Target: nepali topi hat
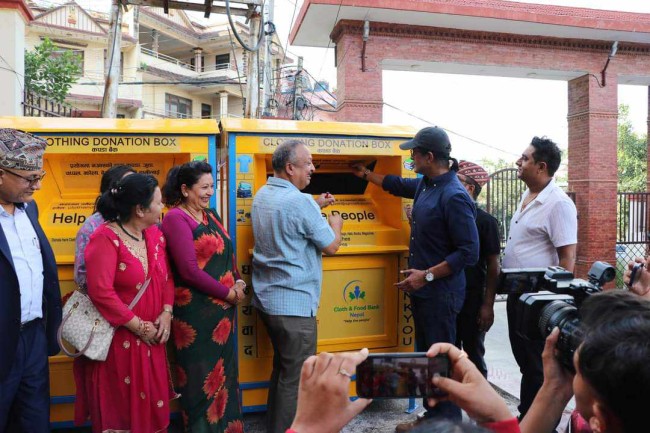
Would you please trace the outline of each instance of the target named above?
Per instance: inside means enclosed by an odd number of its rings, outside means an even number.
[[[478,185],[482,187],[489,181],[489,176],[486,170],[477,164],[466,160],[461,160],[459,163],[459,169],[457,173],[461,174],[474,180]]]
[[[41,170],[43,166],[43,155],[47,145],[46,140],[23,131],[9,128],[2,128],[0,131],[0,168],[14,169],[28,171],[34,171]]]

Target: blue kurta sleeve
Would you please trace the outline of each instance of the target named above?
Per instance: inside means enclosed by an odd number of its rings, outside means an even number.
[[[421,179],[413,178],[404,178],[393,175],[386,175],[382,183],[382,188],[392,194],[396,196],[413,199],[415,196],[416,191]]]
[[[475,206],[471,199],[466,194],[453,194],[445,205],[445,217],[449,231],[449,235],[455,248],[445,258],[454,273],[462,271],[467,266],[471,266],[477,263],[479,255],[479,243],[478,232],[475,220]]]

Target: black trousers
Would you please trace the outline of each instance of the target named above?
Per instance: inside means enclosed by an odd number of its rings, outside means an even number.
[[[464,292],[454,293],[438,290],[431,293],[429,297],[423,298],[411,296],[411,302],[415,327],[416,351],[426,352],[432,344],[440,342],[455,343],[456,337],[456,318],[462,307]],[[446,401],[438,403],[435,407],[430,407],[425,397],[422,404],[426,410],[426,417],[435,418],[445,418],[460,421],[462,417],[460,408],[452,402]]]
[[[483,376],[487,378],[487,367],[484,359],[485,351],[485,347],[484,342],[486,333],[479,330],[478,317],[484,298],[483,292],[478,290],[467,290],[463,307],[457,318],[456,341],[456,346],[462,349],[468,354],[468,358],[475,364]]]
[[[284,433],[291,425],[296,413],[298,390],[302,365],[307,358],[316,353],[317,341],[317,326],[315,317],[307,317],[268,315],[258,310],[260,316],[266,327],[274,349],[273,368],[269,389],[267,404],[267,433]]]
[[[9,374],[0,384],[0,432],[13,433],[40,433],[49,431],[50,402],[49,389],[49,372],[46,335],[43,320],[37,319],[29,323],[21,330],[16,351],[14,363]]]
[[[542,354],[545,344],[543,340],[536,341],[528,340],[517,333],[518,319],[515,309],[519,296],[515,295],[509,295],[507,302],[507,312],[509,337],[513,353],[520,370],[522,377],[520,388],[520,404],[518,407],[521,418],[526,414],[543,382],[543,375]]]

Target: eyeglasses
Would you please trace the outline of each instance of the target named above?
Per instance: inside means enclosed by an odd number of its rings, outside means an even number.
[[[419,154],[423,156],[424,156],[431,152],[423,148],[417,147],[414,148],[410,150],[410,155],[412,159],[415,153]]]
[[[46,174],[44,170],[40,176],[36,175],[37,176],[26,177],[12,171],[5,168],[1,169],[6,172],[24,180],[28,182],[29,186],[30,187],[31,187],[38,183],[42,181]]]

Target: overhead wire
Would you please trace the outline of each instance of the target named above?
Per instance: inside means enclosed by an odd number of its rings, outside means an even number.
[[[265,33],[264,29],[267,23],[264,21],[263,16],[260,21],[259,36],[256,44],[252,47],[248,46],[241,38],[238,32],[235,27],[230,7],[230,0],[225,0],[226,12],[227,18],[234,35],[237,40],[244,49],[248,51],[255,52],[259,50]],[[265,2],[266,0],[262,2],[261,10],[263,11]]]
[[[505,153],[516,156],[520,156],[519,154],[497,147],[473,138],[464,135],[444,127],[440,125],[436,125],[435,123],[393,105],[384,101],[383,104],[391,108],[401,112],[425,123],[433,126],[437,126],[452,134],[480,145]]]

